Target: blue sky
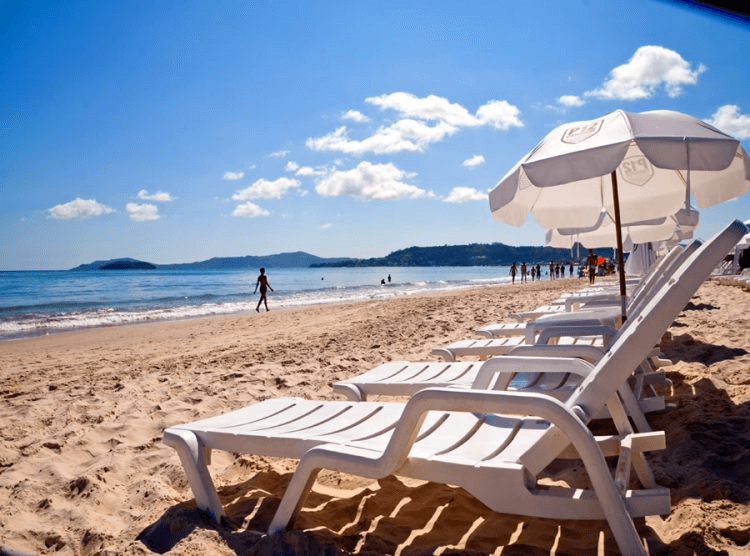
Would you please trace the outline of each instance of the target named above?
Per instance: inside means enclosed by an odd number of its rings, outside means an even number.
[[[672,2],[649,0],[489,2],[332,1],[310,2],[81,2],[64,2],[3,2],[0,6],[0,97],[4,108],[0,126],[0,269],[64,269],[95,260],[128,256],[157,263],[188,262],[219,256],[261,255],[300,250],[321,256],[379,257],[402,247],[500,241],[512,245],[540,245],[545,231],[533,222],[516,229],[491,218],[486,194],[509,168],[550,130],[565,121],[590,119],[619,108],[631,111],[671,109],[694,115],[737,137],[750,149],[750,24]],[[750,199],[746,197],[702,211],[698,236],[708,237],[731,218],[750,219]]]

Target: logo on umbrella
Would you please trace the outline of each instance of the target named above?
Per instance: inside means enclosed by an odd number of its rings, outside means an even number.
[[[567,128],[561,139],[562,143],[575,144],[580,143],[588,139],[597,133],[601,128],[604,121],[603,119],[581,123]]]
[[[626,158],[622,161],[619,167],[619,175],[626,181],[637,186],[643,186],[653,177],[654,173],[653,166],[644,155],[639,155]]]

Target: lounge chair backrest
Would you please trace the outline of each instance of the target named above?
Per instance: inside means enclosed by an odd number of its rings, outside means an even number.
[[[618,332],[611,345],[593,371],[581,384],[568,401],[568,405],[575,408],[582,420],[587,421],[601,409],[607,401],[627,379],[632,372],[660,340],[665,332],[709,275],[718,262],[747,231],[747,227],[739,220],[735,220],[723,230],[692,253],[632,318],[628,319]]]
[[[685,246],[678,245],[671,249],[654,267],[654,272],[649,273],[638,292],[632,296],[629,307],[629,313],[634,316],[642,307],[664,283],[698,248],[702,243],[698,240],[694,240]]]
[[[652,279],[652,276],[659,273],[664,266],[682,251],[683,246],[679,244],[676,244],[664,255],[658,258],[654,264],[643,274],[629,294],[629,298],[632,304],[632,300],[639,296],[644,289]]]

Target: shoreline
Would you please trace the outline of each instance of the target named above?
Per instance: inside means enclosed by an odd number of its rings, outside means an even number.
[[[253,308],[223,312],[167,317],[162,317],[109,324],[80,325],[75,327],[46,330],[42,332],[25,332],[12,335],[0,336],[0,345],[6,342],[72,333],[103,328],[164,324],[176,322],[219,318],[248,317],[257,313]],[[457,292],[478,288],[488,288],[513,286],[513,284],[485,284],[479,283],[452,287],[445,290],[438,289],[413,292],[403,292],[388,299],[339,299],[331,301],[311,301],[306,303],[290,305],[282,301],[276,307],[272,307],[274,311],[303,310],[314,307],[345,304],[350,303],[362,303],[382,301],[387,302],[391,300],[406,297]],[[565,280],[579,280],[570,278],[565,278],[553,281],[545,280],[540,283],[555,282]],[[272,296],[268,302],[273,303]],[[534,285],[530,281],[527,285]],[[261,309],[260,313],[267,312]],[[256,302],[253,300],[250,305]]]
[[[263,540],[257,531],[265,527],[296,462],[215,452],[211,470],[235,527],[214,527],[197,512],[176,453],[160,441],[167,426],[217,414],[273,396],[299,396],[314,399],[336,399],[330,384],[390,360],[436,360],[428,353],[433,346],[472,336],[474,327],[506,319],[509,312],[536,307],[588,282],[568,279],[511,285],[483,286],[452,292],[430,292],[380,301],[361,301],[272,310],[268,314],[226,315],[186,320],[96,328],[2,342],[0,360],[0,547],[31,553],[82,554],[251,554],[281,547],[264,544],[278,541],[293,554],[313,553],[428,554],[467,550],[477,554],[496,554],[504,546],[532,554],[596,554],[602,541],[608,554],[614,542],[603,522],[559,522],[493,514],[460,488],[389,478],[376,482],[330,472],[322,472],[295,528],[283,535]],[[750,488],[746,484],[750,451],[750,393],[746,392],[750,379],[750,293],[709,280],[674,324],[662,350],[676,363],[665,370],[672,383],[667,400],[673,408],[648,417],[654,429],[667,431],[667,450],[650,457],[658,483],[671,488],[672,514],[638,521],[636,526],[652,545],[680,555],[708,549],[740,555],[750,540]]]
[[[0,310],[0,341],[94,328],[154,322],[165,322],[196,318],[246,314],[254,312],[257,298],[250,283],[249,290],[238,294],[237,273],[221,273],[219,282],[210,282],[214,274],[202,275],[186,284],[181,274],[158,285],[138,277],[126,276],[125,283],[104,281],[95,278],[80,284],[68,282],[53,287],[57,294],[45,290],[46,283],[38,284],[42,291],[38,303],[31,298],[27,304],[18,292],[13,298],[13,288],[20,289],[11,283],[10,306]],[[449,274],[446,282],[439,276],[420,273],[415,274],[406,274],[406,280],[385,286],[370,284],[360,276],[340,275],[331,282],[310,282],[309,275],[283,274],[270,299],[276,309],[299,308],[345,301],[360,301],[395,298],[430,291],[439,291],[489,285],[502,285],[511,279],[494,274],[470,276]],[[110,295],[110,289],[119,287],[146,292],[143,296],[136,293],[132,300],[126,296]],[[78,295],[80,288],[89,293]]]

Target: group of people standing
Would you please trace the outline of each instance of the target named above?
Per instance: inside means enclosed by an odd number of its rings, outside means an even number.
[[[530,267],[531,281],[537,280],[541,280],[541,265],[539,264],[527,266],[525,262],[520,265],[520,280],[522,283],[528,281],[528,271]],[[557,279],[565,277],[565,263],[560,264],[550,260],[549,271],[550,279]],[[516,276],[519,272],[519,267],[515,262],[511,266],[510,273],[514,285]],[[569,264],[569,272],[571,277],[573,277],[574,270],[574,266],[571,261]]]

